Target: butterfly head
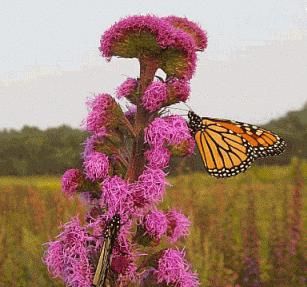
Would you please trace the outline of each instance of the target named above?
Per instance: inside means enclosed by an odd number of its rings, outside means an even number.
[[[188,114],[189,124],[188,122],[189,128],[193,131],[191,132],[196,133],[196,131],[200,130],[201,128],[201,124],[202,126],[201,121],[202,121],[200,116],[199,116],[195,113],[193,111],[189,111]]]

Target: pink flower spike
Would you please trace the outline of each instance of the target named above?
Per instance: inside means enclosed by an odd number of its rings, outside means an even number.
[[[48,268],[53,275],[60,278],[69,286],[73,287],[78,286],[82,287],[91,286],[93,275],[93,270],[89,260],[91,249],[88,248],[93,239],[80,224],[79,218],[73,218],[72,220],[64,225],[64,229],[62,233],[58,235],[57,240],[52,242],[47,243],[48,248],[47,249],[44,256],[44,262],[47,264]]]
[[[200,26],[184,17],[170,16],[162,18],[169,22],[175,27],[179,29],[181,29],[187,33],[189,33],[194,39],[196,46],[197,50],[203,51],[207,46],[207,41],[208,41],[206,33]]]
[[[138,82],[136,79],[132,78],[127,78],[116,90],[116,95],[118,99],[125,97],[129,98],[134,92],[136,92],[138,86]]]
[[[167,167],[169,163],[171,155],[170,151],[166,148],[162,146],[153,146],[153,147],[145,152],[145,159],[146,157],[148,167],[155,169],[163,169]]]
[[[143,190],[143,195],[146,200],[150,203],[155,203],[161,200],[163,196],[165,189],[165,187],[167,183],[165,179],[165,174],[162,170],[158,169],[156,169],[146,168],[140,176],[139,175],[138,182],[139,186],[141,186]]]
[[[168,232],[167,230],[168,235],[171,239],[171,242],[176,242],[180,237],[187,236],[189,233],[189,228],[191,224],[190,220],[184,215],[181,213],[176,211],[176,210],[172,210],[168,212],[167,211],[166,215],[168,223]]]
[[[125,220],[125,217],[130,214],[130,210],[132,206],[132,200],[130,195],[130,191],[129,191],[127,182],[118,176],[115,176],[106,178],[102,184],[102,195],[100,200],[100,204],[102,207],[105,206],[108,208],[108,214],[110,218],[118,213],[122,216],[121,220]]]
[[[83,165],[86,177],[91,180],[93,181],[100,180],[104,179],[108,174],[110,165],[108,156],[102,153],[98,152],[93,152],[86,156]]]
[[[144,31],[153,34],[156,38],[156,40],[160,47],[163,49],[170,47],[181,48],[187,50],[190,46],[194,46],[193,40],[188,35],[182,39],[178,39],[180,35],[176,35],[177,30],[173,28],[171,24],[155,16],[148,15],[142,16],[130,16],[122,19],[118,22],[113,25],[110,29],[105,32],[101,38],[100,45],[101,43],[100,50],[104,56],[108,58],[113,56],[112,48],[118,42],[129,33],[136,32]]]
[[[158,240],[166,233],[167,229],[167,219],[164,213],[160,211],[156,210],[157,211],[152,211],[145,216],[144,221],[144,226],[145,230],[150,237],[155,239]]]
[[[197,273],[189,272],[185,272],[182,277],[178,283],[178,287],[196,287],[200,286],[199,278],[198,277]]]
[[[182,156],[192,154],[195,146],[195,142],[190,133],[189,129],[185,120],[180,116],[167,116],[169,117],[157,118],[151,122],[145,130],[145,141],[151,146],[160,146],[164,145],[170,148],[171,152],[175,155]]]
[[[181,51],[185,58],[181,65],[177,66],[177,69],[173,69],[172,64],[166,61],[163,65],[163,68],[167,74],[173,75],[174,74],[179,77],[190,79],[194,72],[196,64],[196,49],[195,42],[191,35],[181,30],[174,27],[171,23],[156,16],[147,15],[145,16],[132,16],[122,19],[105,32],[101,38],[100,43],[100,50],[103,56],[109,59],[113,56],[117,56],[131,58],[137,58],[145,51],[150,54],[151,53],[155,55],[163,50],[170,50]],[[129,41],[134,34],[137,34],[139,38],[147,33],[147,41],[142,42]]]
[[[77,169],[68,169],[70,170],[66,170],[62,177],[61,182],[62,188],[62,192],[68,196],[70,197],[71,196],[78,192],[82,184],[83,178],[81,171]]]
[[[181,101],[185,103],[188,98],[190,93],[190,87],[189,82],[183,79],[176,79],[174,78],[167,83],[168,89],[168,94],[170,98],[170,101],[174,103]]]
[[[181,286],[188,287],[187,283],[191,283],[190,287],[195,287],[199,286],[199,282],[197,279],[196,274],[193,274],[190,270],[190,266],[184,258],[184,252],[179,250],[171,249],[166,249],[158,261],[157,271],[156,269],[155,273],[158,283],[165,283],[168,285]]]
[[[87,102],[87,104],[90,109],[90,111],[87,117],[85,125],[86,125],[86,130],[93,133],[97,134],[105,131],[109,127],[113,127],[117,124],[119,120],[122,115],[122,111],[121,110],[114,99],[108,94],[100,94],[93,99]]]
[[[162,107],[166,105],[167,105],[167,84],[161,81],[157,81],[150,84],[145,91],[143,96],[142,97],[142,104],[143,106],[147,111],[154,112],[158,110]]]
[[[153,120],[145,130],[145,142],[149,144],[151,146],[160,146],[164,144],[168,139],[170,134],[171,134],[172,130],[170,126],[164,118],[157,117],[155,120]]]
[[[57,240],[52,242],[47,243],[48,248],[45,253],[44,257],[44,261],[48,268],[48,270],[54,277],[63,278],[64,274],[64,269],[65,265],[64,258],[64,253],[63,246],[62,242]]]

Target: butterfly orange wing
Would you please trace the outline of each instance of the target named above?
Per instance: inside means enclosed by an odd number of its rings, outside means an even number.
[[[218,177],[229,177],[245,171],[250,166],[254,159],[253,154],[253,149],[249,142],[240,135],[227,128],[220,125],[219,123],[212,119],[207,118],[203,118],[202,123],[202,128],[197,131],[194,135],[194,137],[201,155],[205,168],[208,170],[209,174]]]
[[[274,133],[268,130],[261,128],[257,126],[245,123],[226,120],[203,118],[203,121],[210,120],[214,121],[220,126],[232,131],[240,136],[249,142],[249,143],[253,148],[254,153],[254,157],[265,157],[269,156],[278,155],[284,151],[286,147],[285,141]]]

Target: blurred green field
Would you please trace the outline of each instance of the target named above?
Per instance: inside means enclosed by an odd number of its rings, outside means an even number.
[[[192,222],[191,235],[178,245],[184,246],[194,269],[198,271],[201,281],[201,286],[210,287],[232,287],[247,273],[244,259],[247,254],[251,254],[259,261],[261,286],[280,287],[303,286],[302,276],[304,257],[302,252],[303,228],[307,227],[306,210],[303,206],[303,193],[306,199],[306,188],[303,184],[307,178],[307,164],[303,163],[299,168],[297,164],[281,167],[254,167],[246,173],[234,178],[223,180],[214,179],[203,173],[196,173],[169,178],[171,184],[161,208],[167,209],[176,207],[188,215]],[[0,177],[0,286],[32,287],[41,286],[63,286],[61,283],[50,278],[41,258],[43,254],[43,243],[54,238],[59,232],[58,225],[67,221],[70,217],[84,212],[83,203],[76,199],[72,200],[66,198],[61,194],[59,178],[55,177]],[[280,262],[276,262],[276,248],[284,250],[282,246],[293,244],[293,236],[299,234],[294,255],[283,257],[284,267],[280,268]],[[239,286],[252,286],[247,283]]]

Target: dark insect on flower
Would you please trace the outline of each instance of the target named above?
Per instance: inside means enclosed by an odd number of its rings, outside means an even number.
[[[93,281],[92,286],[95,287],[104,287],[108,273],[113,248],[119,232],[121,224],[121,219],[119,214],[115,214],[109,222],[104,232],[104,240],[99,259]]]
[[[228,120],[205,117],[201,117],[190,110],[188,114],[189,122],[189,126],[196,142],[205,167],[209,174],[220,178],[233,176],[245,171],[256,158],[271,156],[280,154],[285,150],[286,144],[284,140],[272,132],[250,124]]]

